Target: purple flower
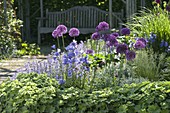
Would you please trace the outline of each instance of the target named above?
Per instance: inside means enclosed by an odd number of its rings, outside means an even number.
[[[91,38],[94,40],[99,40],[100,38],[100,34],[97,32],[96,32],[92,34]]]
[[[103,40],[105,41],[109,41],[110,37],[110,34],[104,34],[102,37]]]
[[[55,29],[52,33],[52,35],[54,38],[61,37],[62,36],[62,32],[59,30]]]
[[[68,52],[70,50],[74,50],[76,48],[73,46],[69,45],[65,48]]]
[[[126,53],[126,52],[128,49],[128,45],[123,43],[124,44],[118,44],[116,48],[116,52],[121,54]]]
[[[75,57],[75,53],[73,52],[69,52],[68,55],[69,60],[70,59],[74,57]]]
[[[115,32],[110,35],[112,35],[116,37],[116,39],[119,35],[119,33]]]
[[[114,35],[110,35],[109,39],[108,37],[107,45],[109,46],[113,46],[114,44],[115,48],[118,44],[118,42],[115,36]]]
[[[107,22],[103,21],[104,22],[100,22],[98,26],[96,27],[96,31],[101,31],[110,29],[109,28],[109,24]]]
[[[167,4],[166,9],[169,13],[170,11],[170,6],[168,5]]]
[[[68,77],[71,77],[73,73],[71,69],[69,69],[68,72]]]
[[[136,41],[135,45],[133,46],[137,49],[141,49],[146,47],[146,45],[141,41]]]
[[[160,47],[168,47],[168,42],[164,41],[163,39],[160,44]]]
[[[155,0],[156,3],[159,4],[161,3],[161,0]]]
[[[156,34],[151,33],[149,41],[152,43],[154,43],[157,37],[156,38]]]
[[[65,55],[64,54],[62,61],[64,65],[65,63],[65,65],[68,64],[68,57]]]
[[[93,50],[89,49],[86,51],[86,54],[93,54],[95,52]]]
[[[83,58],[80,58],[80,61],[86,64],[89,64],[87,58],[87,56]]]
[[[64,25],[59,25],[59,27],[58,25],[56,29],[60,31],[61,31],[62,34],[66,34],[67,32],[67,27]]]
[[[69,31],[69,36],[74,37],[79,36],[80,32],[77,28],[71,28]]]
[[[64,84],[65,82],[65,80],[61,79],[58,80],[58,81],[60,85]]]
[[[126,59],[130,61],[131,60],[132,60],[136,57],[136,53],[133,51],[127,51],[126,54]]]
[[[147,44],[147,40],[144,38],[138,38],[137,41],[141,41],[146,45]]]
[[[52,49],[56,49],[56,46],[54,45],[51,46]]]
[[[55,52],[54,54],[55,56],[59,56],[61,54],[59,52]]]
[[[128,28],[122,28],[121,30],[121,34],[124,35],[130,35],[130,29]]]

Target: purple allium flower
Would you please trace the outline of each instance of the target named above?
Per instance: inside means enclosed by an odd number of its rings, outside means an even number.
[[[67,32],[67,27],[64,25],[58,25],[56,29],[60,31],[61,31],[62,34],[66,34]]]
[[[147,44],[147,40],[144,38],[138,38],[137,41],[141,41],[146,45]]]
[[[128,28],[122,28],[121,30],[121,34],[124,35],[130,35],[130,29]]]
[[[100,34],[97,32],[96,32],[92,34],[91,38],[94,40],[99,40],[100,38]]]
[[[167,4],[166,9],[169,13],[170,11],[170,6],[168,5]]]
[[[109,28],[109,24],[107,22],[103,21],[104,22],[100,22],[98,26],[96,27],[96,31],[101,31],[110,29]]]
[[[56,49],[56,46],[54,45],[51,46],[52,49]]]
[[[116,39],[119,35],[119,33],[115,32],[110,35],[112,35],[116,37]]]
[[[161,0],[155,0],[156,3],[159,4],[161,3]]]
[[[160,44],[160,47],[168,47],[168,42],[164,41],[163,39]]]
[[[102,37],[102,39],[106,42],[107,40],[108,42],[110,38],[110,34],[104,34]]]
[[[60,37],[63,35],[61,31],[56,29],[52,32],[52,36],[55,38]]]
[[[80,32],[77,28],[71,28],[69,31],[69,36],[74,37],[79,36]]]
[[[146,47],[146,45],[141,41],[136,41],[136,44],[135,42],[134,46],[136,49],[141,49]]]
[[[118,44],[116,48],[116,52],[121,54],[126,53],[126,52],[128,49],[128,45],[123,43],[124,44]]]
[[[136,57],[136,53],[133,51],[127,51],[126,54],[126,59],[128,60],[132,60]]]
[[[118,42],[115,36],[114,35],[110,35],[110,37],[109,37],[107,42],[107,46],[109,46],[109,47],[114,45],[116,47],[118,44]]]
[[[86,54],[93,54],[95,52],[91,49],[88,49],[86,52]]]

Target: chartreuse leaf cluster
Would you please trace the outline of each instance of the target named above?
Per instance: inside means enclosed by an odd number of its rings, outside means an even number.
[[[12,81],[8,80],[4,82],[0,86],[0,112],[3,113],[170,113],[170,82],[143,82],[138,84],[134,84],[121,86],[107,87],[99,89],[94,89],[89,92],[89,90],[81,89],[73,87],[65,88],[60,87],[55,79],[50,78],[44,74],[39,74],[41,75],[33,73],[29,74],[22,74],[17,77],[17,79]]]

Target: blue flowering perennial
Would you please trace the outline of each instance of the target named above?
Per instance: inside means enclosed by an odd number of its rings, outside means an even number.
[[[86,76],[89,75],[90,68],[89,67],[88,57],[83,55],[87,52],[86,46],[85,48],[83,41],[79,45],[75,40],[69,44],[66,48],[66,51],[63,53],[62,54],[60,49],[56,49],[55,46],[53,44],[53,48],[55,48],[55,50],[52,51],[51,55],[48,56],[47,60],[41,62],[35,61],[26,63],[25,67],[19,70],[18,70],[17,74],[22,73],[30,73],[34,72],[40,74],[44,73],[48,74],[49,77],[54,77],[59,83],[61,85],[71,84],[74,85],[78,83],[82,83],[77,85],[81,87],[82,87],[84,82],[80,82],[81,81],[86,81],[83,79],[87,79]],[[71,79],[72,83],[68,83],[71,81],[67,79]],[[75,82],[75,81],[79,81],[79,82]]]

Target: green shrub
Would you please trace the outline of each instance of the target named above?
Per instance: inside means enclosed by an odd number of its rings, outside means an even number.
[[[18,75],[17,79],[12,81],[7,81],[3,82],[0,86],[0,112],[3,113],[170,113],[170,82],[143,82],[139,84],[128,84],[121,87],[116,86],[112,87],[107,87],[91,91],[91,92],[77,88],[72,87],[68,88],[64,88],[58,87],[58,84],[55,79],[52,79],[43,74],[40,75],[32,73],[33,74],[24,74]]]
[[[34,44],[29,44],[25,42],[21,44],[21,48],[17,50],[15,54],[18,56],[28,55],[32,55],[30,56],[35,55],[39,55],[40,53],[40,49],[37,45],[33,43]]]
[[[7,1],[7,14],[6,12],[7,16],[7,25],[5,25],[5,19],[3,6],[3,2],[0,2],[0,27],[1,25],[0,30],[0,59],[8,58],[12,56],[13,52],[13,50],[18,48],[19,46],[21,41],[21,37],[20,28],[22,25],[22,21],[16,18],[15,11],[13,9],[13,5],[12,7],[13,3],[11,1]]]

